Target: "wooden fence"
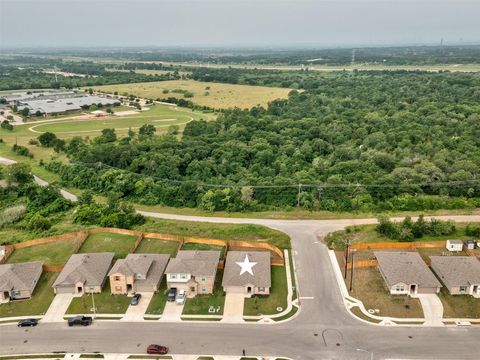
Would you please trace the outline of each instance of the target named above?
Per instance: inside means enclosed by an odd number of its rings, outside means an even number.
[[[8,259],[10,256],[14,251],[14,247],[11,245],[5,245],[5,255],[0,258],[0,264],[4,264]]]
[[[361,261],[358,261],[354,262],[354,268],[373,267],[377,266],[378,263],[377,260],[365,260]],[[351,269],[352,267],[352,265],[350,261],[347,265],[347,269]]]
[[[425,248],[429,248],[446,247],[446,241],[432,241],[430,242],[389,242],[373,243],[355,244],[350,246],[351,249],[355,249],[359,250],[366,249],[408,249]]]

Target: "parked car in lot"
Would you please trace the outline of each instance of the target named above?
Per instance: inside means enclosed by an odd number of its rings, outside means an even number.
[[[31,318],[27,319],[24,319],[19,321],[17,325],[19,327],[32,327],[37,325],[38,324],[38,320],[36,319]]]
[[[163,355],[168,354],[169,349],[167,348],[169,347],[153,344],[152,344],[147,347],[147,353],[150,354],[158,354]]]
[[[171,302],[175,301],[177,292],[177,289],[175,288],[171,288],[168,290],[167,297],[167,301]]]
[[[68,325],[71,326],[78,325],[87,326],[92,324],[93,320],[93,318],[88,316],[74,316],[76,317],[69,318],[68,321]]]
[[[130,304],[134,306],[139,304],[141,296],[142,295],[137,293],[135,294],[134,294],[131,300]]]
[[[176,298],[176,303],[179,305],[183,305],[185,302],[186,297],[186,293],[185,290],[181,290],[177,293]]]

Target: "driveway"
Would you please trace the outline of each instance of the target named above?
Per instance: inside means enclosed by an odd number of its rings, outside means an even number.
[[[166,304],[162,315],[160,321],[169,322],[180,322],[181,320],[181,315],[183,311],[184,305],[179,305],[175,302],[166,302]]]
[[[235,323],[240,323],[244,322],[243,317],[244,304],[245,294],[227,293],[225,298],[224,311],[222,322]]]
[[[64,320],[63,318],[74,296],[73,294],[57,294],[54,298],[50,306],[41,321],[44,322],[63,322]]]
[[[139,302],[136,306],[129,305],[124,317],[120,321],[143,321],[143,317],[145,313],[154,294],[153,292],[148,292],[146,293],[140,293],[141,297]]]
[[[443,307],[442,303],[437,294],[419,294],[415,297],[418,297],[421,303],[426,321],[425,320],[424,326],[444,326],[442,321],[443,315]]]

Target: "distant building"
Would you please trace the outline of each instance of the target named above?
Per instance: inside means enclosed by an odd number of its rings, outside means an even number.
[[[463,250],[463,242],[460,240],[447,240],[446,243],[446,249],[452,252],[459,252]]]
[[[120,104],[120,100],[95,96],[81,96],[75,97],[55,99],[38,99],[17,101],[17,109],[20,111],[27,107],[31,113],[54,114],[67,113],[73,111],[77,111],[81,109],[85,106],[97,105],[99,104],[106,106]]]
[[[432,293],[438,293],[441,287],[440,283],[417,252],[398,252],[376,251],[374,254],[378,262],[378,267],[386,284],[390,294],[395,295],[403,294],[410,295]]]

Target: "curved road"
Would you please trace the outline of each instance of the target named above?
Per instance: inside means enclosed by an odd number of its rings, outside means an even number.
[[[415,327],[384,327],[367,324],[352,317],[344,307],[328,256],[328,249],[318,238],[332,231],[354,224],[376,223],[376,219],[312,220],[279,220],[211,218],[140,212],[150,217],[195,221],[231,223],[250,223],[263,225],[283,231],[290,235],[298,277],[298,287],[302,305],[301,311],[294,319],[280,324],[264,325],[249,323],[239,325],[201,322],[197,323],[162,323],[153,321],[140,323],[98,322],[87,328],[68,328],[65,323],[40,324],[37,328],[25,330],[12,325],[0,325],[0,354],[33,353],[57,351],[78,352],[141,353],[149,343],[160,343],[168,345],[175,354],[210,354],[241,355],[242,349],[246,350],[247,355],[287,356],[293,359],[368,359],[370,355],[357,349],[372,351],[375,359],[478,359],[480,351],[480,327],[445,327],[441,328]],[[460,221],[480,221],[480,216],[444,216],[440,218]]]

